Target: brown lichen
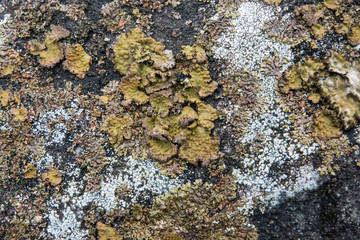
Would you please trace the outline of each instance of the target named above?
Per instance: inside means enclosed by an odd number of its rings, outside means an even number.
[[[327,140],[331,138],[339,137],[342,135],[341,128],[334,120],[332,116],[329,114],[324,113],[326,112],[321,112],[314,120],[314,129],[315,127],[314,135],[322,140]]]

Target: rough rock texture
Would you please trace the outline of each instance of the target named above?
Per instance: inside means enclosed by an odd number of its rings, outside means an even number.
[[[3,0],[0,7],[0,239],[292,239],[357,239],[360,234],[360,154],[359,33],[358,2],[347,0],[243,0],[239,1],[155,0],[74,1],[32,0],[25,3],[18,0]]]

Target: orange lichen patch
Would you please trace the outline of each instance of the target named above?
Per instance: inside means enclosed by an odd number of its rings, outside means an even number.
[[[191,77],[188,82],[187,85],[189,87],[193,87],[201,98],[206,97],[210,95],[214,92],[217,87],[217,83],[211,80],[210,74],[208,70],[202,68],[202,66],[198,64],[195,64],[192,68],[191,70],[185,70],[184,73],[190,75]]]
[[[47,183],[51,184],[53,186],[57,186],[61,184],[62,180],[62,175],[59,171],[59,170],[55,168],[56,169],[49,170],[43,173],[42,175],[42,179]]]
[[[190,46],[186,45],[181,47],[183,48],[182,52],[188,60],[193,60],[194,62],[201,63],[207,61],[207,56],[205,51],[201,46],[197,45]]]
[[[115,117],[114,115],[110,115],[105,121],[103,125],[103,130],[105,130],[109,135],[110,142],[113,144],[120,144],[122,143],[124,139],[130,139],[132,135],[131,132],[131,127],[133,124],[133,120],[130,118],[126,116],[121,118]]]
[[[24,178],[28,179],[32,178],[36,178],[37,176],[37,167],[32,163],[30,163],[26,165],[24,173]]]
[[[342,133],[339,126],[335,123],[331,115],[326,113],[322,112],[315,118],[314,123],[314,135],[318,137],[323,140],[327,140],[331,138],[338,137],[340,137]]]
[[[75,74],[78,78],[83,79],[90,68],[91,57],[84,51],[83,47],[79,44],[76,44],[72,46],[67,46],[65,50],[65,56],[66,60],[63,62],[63,66],[65,70],[69,70],[72,74]]]
[[[25,121],[27,119],[28,115],[28,111],[25,107],[22,107],[18,108],[10,110],[11,114],[14,116],[13,119],[15,121]]]
[[[7,106],[13,99],[13,94],[8,90],[0,90],[0,101],[2,106]]]
[[[119,234],[117,234],[116,229],[112,227],[110,227],[100,222],[98,222],[96,226],[97,232],[98,230],[98,240],[122,240],[122,236]]]
[[[220,156],[218,155],[220,140],[215,137],[210,136],[211,132],[202,127],[198,126],[190,132],[186,139],[186,143],[181,146],[179,150],[179,157],[197,166],[199,161],[203,165],[208,165],[212,159],[213,160],[217,159]]]
[[[51,32],[45,33],[45,40],[42,44],[36,40],[30,41],[30,52],[34,55],[39,55],[40,57],[39,62],[42,66],[51,68],[55,66],[59,62],[63,59],[64,55],[64,47],[60,44],[58,42],[60,39],[68,37],[71,34],[67,30],[59,26],[51,25]]]
[[[120,92],[125,95],[124,96],[124,100],[122,103],[123,106],[127,106],[131,104],[133,101],[137,104],[140,105],[144,104],[149,101],[149,97],[143,92],[139,90],[140,84],[140,80],[142,80],[138,77],[134,77],[130,78],[125,77],[121,79],[120,87]]]

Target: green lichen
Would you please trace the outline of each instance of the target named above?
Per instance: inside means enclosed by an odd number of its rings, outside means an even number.
[[[124,139],[130,139],[132,135],[131,132],[131,127],[133,124],[133,120],[127,116],[120,118],[113,116],[109,116],[105,121],[103,125],[103,130],[105,130],[109,135],[110,142],[113,144],[120,144],[122,143]]]
[[[90,68],[91,57],[84,51],[83,47],[79,44],[75,44],[72,46],[67,46],[65,50],[65,56],[66,60],[63,63],[63,65],[64,69],[68,70],[73,74],[75,74],[78,78],[83,79]]]
[[[217,83],[212,80],[207,69],[207,57],[205,52],[199,45],[189,46],[183,46],[184,57],[175,67],[175,60],[171,51],[165,49],[164,45],[145,35],[140,29],[136,28],[127,33],[119,36],[114,46],[115,55],[113,60],[116,70],[125,75],[118,86],[124,97],[121,106],[130,107],[133,103],[137,106],[146,106],[151,117],[144,118],[148,147],[148,152],[151,157],[160,161],[164,162],[179,158],[196,165],[200,162],[205,165],[218,157],[218,151],[219,139],[210,131],[214,126],[213,121],[218,118],[217,112],[210,105],[203,103],[200,99],[211,95],[217,87]],[[197,104],[197,111],[188,106],[191,102]],[[185,78],[178,82],[177,75],[184,74]]]
[[[69,36],[70,32],[62,27],[54,25],[50,25],[51,31],[45,34],[45,40],[41,43],[36,40],[30,41],[30,52],[34,55],[39,55],[40,57],[39,62],[42,66],[51,68],[53,67],[64,58],[64,48],[58,41]]]
[[[308,57],[306,58],[305,58],[303,63],[299,62],[290,70],[285,73],[285,77],[287,81],[283,85],[281,89],[284,93],[288,93],[290,89],[291,90],[295,90],[300,89],[304,87],[308,87],[314,84],[317,80],[319,76],[317,76],[323,74],[323,69],[325,68],[325,64],[317,60]]]

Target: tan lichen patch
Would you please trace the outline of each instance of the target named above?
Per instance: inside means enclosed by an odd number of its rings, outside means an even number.
[[[65,50],[65,56],[66,60],[63,62],[63,66],[65,70],[69,70],[72,74],[75,74],[78,78],[83,79],[90,68],[91,58],[84,50],[82,46],[79,44],[75,44],[71,46],[67,46]]]
[[[98,222],[96,226],[96,228],[98,232],[98,240],[122,240],[122,235],[118,234],[117,233],[115,228],[111,227],[108,226],[100,222]]]
[[[315,127],[314,135],[318,137],[323,140],[327,140],[331,138],[339,137],[342,135],[341,128],[335,122],[333,118],[330,114],[326,114],[325,112],[322,112],[315,118],[314,123],[314,129]]]
[[[12,74],[15,68],[14,66],[9,64],[10,65],[8,65],[3,68],[2,67],[1,74],[2,76],[6,76]]]
[[[319,102],[321,98],[321,95],[318,93],[311,93],[310,95],[309,93],[308,100],[311,101],[312,103],[316,103],[315,104]]]
[[[314,37],[318,40],[322,40],[325,35],[327,34],[328,30],[326,27],[319,24],[315,24],[317,25],[313,25],[311,28],[314,34]]]
[[[68,37],[71,33],[69,31],[59,26],[51,25],[51,32],[45,33],[45,39],[43,43],[41,43],[35,40],[30,41],[30,52],[34,55],[39,55],[40,57],[39,62],[42,66],[51,68],[55,66],[59,62],[63,59],[64,55],[64,47],[60,44],[58,42],[60,39]]]
[[[55,168],[51,170],[49,170],[47,171],[42,174],[42,179],[47,183],[51,184],[53,186],[57,186],[61,184],[62,180],[62,175],[59,171],[59,170]]]
[[[13,100],[13,93],[12,95],[11,91],[7,90],[0,90],[0,99],[1,105],[5,107],[6,106]]]
[[[359,45],[360,43],[360,25],[355,25],[357,26],[352,27],[348,35],[347,34],[349,44],[353,46]]]
[[[330,8],[328,9],[334,10],[338,9],[342,1],[343,0],[324,0],[323,5],[324,3],[325,7]]]
[[[26,165],[24,173],[24,178],[28,179],[32,178],[36,178],[37,176],[37,170],[38,170],[36,166],[32,163],[30,163]]]
[[[25,121],[27,119],[28,115],[28,111],[25,107],[21,107],[19,108],[11,109],[10,111],[13,116],[13,120],[16,121]]]

